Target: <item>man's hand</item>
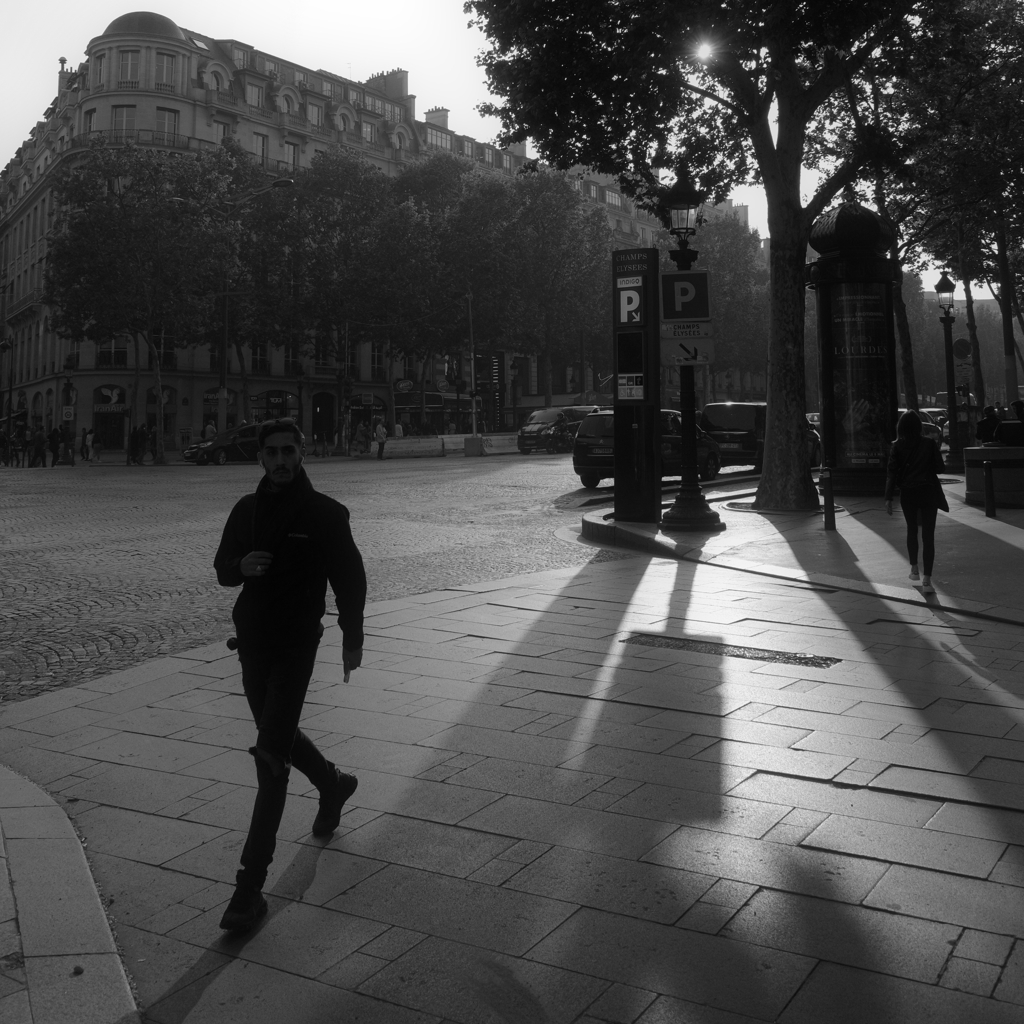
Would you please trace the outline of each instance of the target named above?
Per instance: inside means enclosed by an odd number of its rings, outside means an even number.
[[[273,558],[273,554],[266,551],[252,551],[243,557],[240,563],[240,568],[244,576],[259,577],[264,575],[268,569]]]
[[[343,657],[344,683],[349,682],[350,674],[354,669],[360,667],[362,658],[362,649],[351,649],[343,647]]]

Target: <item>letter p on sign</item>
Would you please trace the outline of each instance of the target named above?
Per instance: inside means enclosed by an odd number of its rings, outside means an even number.
[[[680,312],[685,308],[687,303],[691,302],[695,296],[696,290],[693,284],[688,281],[676,281],[674,285],[674,304],[676,312]]]
[[[620,289],[619,294],[619,324],[636,324],[642,323],[641,298],[641,293],[639,289]]]

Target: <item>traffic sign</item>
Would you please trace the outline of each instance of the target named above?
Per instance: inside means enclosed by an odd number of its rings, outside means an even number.
[[[661,341],[661,364],[666,366],[706,365],[714,361],[714,343],[702,339],[681,341],[677,339],[667,339],[663,337]]]
[[[713,331],[711,321],[674,321],[668,323],[662,322],[660,326],[660,336],[663,340],[682,339],[711,338]]]
[[[72,421],[75,417],[75,410],[73,405],[64,405],[62,411],[62,417],[64,421]]]
[[[692,270],[685,272],[661,273],[661,321],[711,320],[709,295],[708,270]]]

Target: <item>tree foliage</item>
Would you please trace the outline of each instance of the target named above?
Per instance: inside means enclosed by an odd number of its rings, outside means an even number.
[[[857,127],[844,96],[883,69],[898,76],[902,59],[954,6],[947,0],[868,0],[853,5],[843,0],[642,0],[597,0],[583,5],[569,0],[470,0],[466,7],[491,42],[480,61],[500,102],[486,109],[502,118],[505,141],[533,138],[543,157],[561,166],[581,164],[619,176],[627,193],[657,200],[663,171],[693,179],[711,200],[722,200],[738,182],[761,181],[766,191],[771,242],[771,315],[766,459],[756,502],[765,507],[816,507],[817,501],[801,436],[804,410],[803,301],[802,266],[811,224],[840,190],[871,164],[884,140]],[[825,173],[806,202],[801,195],[801,170],[812,155]]]

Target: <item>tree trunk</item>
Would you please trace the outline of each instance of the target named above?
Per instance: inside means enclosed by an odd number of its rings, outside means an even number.
[[[241,384],[242,414],[242,420],[247,423],[252,422],[251,411],[251,403],[249,389],[249,382],[241,342],[236,339],[234,345],[239,364],[239,372]]]
[[[901,373],[903,382],[906,407],[915,411],[919,410],[918,394],[911,336],[906,304],[902,293],[903,269],[894,245],[892,252],[892,257],[896,270],[896,282],[893,288],[893,301],[899,348]]]
[[[797,198],[795,203],[775,203],[775,215],[770,218],[771,253],[770,262],[771,319],[767,387],[767,417],[762,476],[754,503],[756,509],[818,509],[818,494],[810,473],[810,453],[806,450],[805,383],[803,341],[804,313],[804,265],[808,235]]]
[[[1008,404],[1018,398],[1018,381],[1016,369],[1012,311],[1013,279],[1009,263],[1005,222],[1000,219],[995,233],[997,250],[997,261],[1000,288],[999,301],[1002,323],[1004,370],[1005,402]]]
[[[154,363],[154,385],[157,401],[157,421],[155,429],[154,464],[165,465],[165,452],[163,432],[164,416],[164,402],[162,386],[162,352],[158,350],[152,339],[152,329],[145,336],[145,340]],[[141,459],[144,453],[139,453]]]
[[[971,347],[971,354],[973,377],[973,388],[979,407],[984,408],[986,404],[985,384],[982,371],[972,288],[969,276],[964,274],[963,265],[961,260],[960,275],[965,290],[966,302],[966,319]]]
[[[133,426],[138,426],[138,412],[139,394],[141,383],[141,368],[139,339],[137,334],[133,334],[134,362],[134,371],[133,390],[129,423],[129,432]],[[130,442],[126,444],[126,464],[131,466],[131,447]]]

